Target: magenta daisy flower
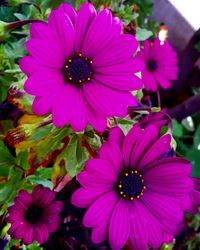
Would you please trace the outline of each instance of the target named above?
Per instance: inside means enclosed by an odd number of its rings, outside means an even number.
[[[88,208],[83,220],[85,227],[92,227],[92,240],[96,243],[103,241],[108,238],[111,248],[115,250],[121,249],[127,243],[133,250],[146,250],[148,246],[158,249],[167,236],[174,235],[178,225],[183,221],[183,211],[191,205],[190,193],[193,187],[193,183],[190,177],[191,167],[190,163],[186,159],[175,157],[163,157],[166,151],[170,148],[171,136],[168,134],[160,136],[160,131],[156,126],[150,125],[143,129],[137,124],[129,132],[126,137],[119,127],[111,129],[110,134],[109,141],[104,143],[99,152],[99,158],[87,161],[85,170],[76,177],[82,186],[72,196],[72,203],[79,207]]]
[[[138,57],[145,62],[146,67],[145,68],[142,72],[142,78],[144,83],[144,87],[146,90],[157,91],[159,84],[162,88],[166,89],[170,87],[171,85],[171,80],[176,80],[177,78],[177,74],[178,70],[177,63],[176,53],[173,49],[166,40],[163,45],[157,37],[152,44],[149,40],[145,40],[143,44],[143,49],[139,52]]]
[[[37,185],[33,190],[31,194],[24,190],[21,190],[18,195],[14,200],[14,205],[8,208],[9,215],[7,219],[11,226],[8,232],[12,237],[14,239],[22,239],[25,244],[31,244],[34,240],[41,244],[48,240],[49,233],[54,232],[58,229],[60,222],[59,214],[63,207],[63,203],[59,201],[54,201],[55,196],[55,192],[49,189],[42,186],[43,185]]]
[[[52,112],[53,122],[58,127],[66,125],[68,122],[75,131],[81,131],[90,123],[92,127],[99,131],[103,131],[106,126],[106,118],[110,116],[124,117],[127,113],[127,106],[138,104],[135,98],[131,93],[132,90],[139,90],[142,86],[142,81],[134,74],[143,68],[143,62],[138,59],[133,57],[138,47],[138,43],[133,36],[126,34],[122,34],[122,23],[117,17],[113,17],[110,11],[106,9],[97,14],[94,6],[90,3],[83,4],[77,13],[74,10],[69,4],[63,3],[57,10],[53,10],[49,16],[48,23],[36,23],[32,24],[30,30],[31,38],[26,44],[29,55],[24,57],[20,62],[20,66],[23,72],[27,74],[28,79],[25,83],[24,88],[27,92],[35,97],[32,107],[33,112],[39,115],[43,115]]]

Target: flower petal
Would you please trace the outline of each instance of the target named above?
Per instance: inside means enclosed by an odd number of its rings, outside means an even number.
[[[106,128],[107,123],[107,119],[105,115],[102,114],[98,111],[93,109],[91,105],[87,103],[86,105],[87,117],[88,120],[92,127],[96,130],[100,132],[103,132]]]
[[[144,83],[145,89],[148,90],[157,91],[157,84],[153,74],[146,70],[143,70],[142,73],[142,79]]]
[[[80,188],[72,194],[71,200],[72,204],[78,207],[85,208],[89,207],[92,204],[100,197],[104,194],[108,192],[108,189],[102,187],[102,189],[95,190],[95,193],[93,190],[89,190],[84,188]]]
[[[116,171],[115,167],[109,162],[105,160],[101,159],[91,159],[86,162],[86,169],[90,174],[103,181],[106,183],[111,183],[116,181],[118,177],[118,171]]]
[[[32,95],[45,96],[48,94],[51,94],[56,92],[63,87],[64,87],[64,80],[62,76],[59,72],[60,71],[53,70],[49,70],[43,72],[35,73],[29,77],[26,81],[24,85],[24,88],[26,92]]]
[[[53,103],[55,98],[57,97],[53,95],[48,95],[46,96],[36,96],[34,100],[32,105],[32,109],[33,113],[37,114],[38,115],[43,115],[47,114],[51,112]]]
[[[108,87],[115,89],[123,90],[127,91],[136,90],[140,89],[142,87],[143,83],[137,76],[133,75],[120,76],[114,75],[109,75],[97,73],[94,74],[94,79],[99,82]]]
[[[92,23],[89,28],[87,33],[83,44],[82,51],[83,55],[91,59],[92,59],[105,47],[113,40],[118,36],[115,29],[112,29],[112,16],[111,12],[107,9],[104,9],[97,15]]]
[[[48,70],[48,66],[46,66],[39,62],[37,60],[30,56],[26,56],[22,58],[19,62],[19,66],[22,71],[27,75],[29,76],[34,73],[37,72],[44,71]]]
[[[90,26],[96,16],[96,11],[94,7],[91,3],[87,2],[80,7],[78,13],[75,25],[75,50],[78,54],[79,53],[82,51],[82,46],[84,42],[85,37]]]
[[[75,20],[76,22],[77,15],[74,9],[70,4],[65,2],[66,3],[61,3],[58,9],[59,10],[63,11],[70,19],[74,26],[75,24]]]
[[[131,162],[131,167],[137,168],[138,169],[140,168],[140,164],[139,163],[145,153],[152,145],[152,144],[156,142],[158,138],[158,136],[160,132],[158,128],[152,125],[149,125],[140,135],[138,138],[136,145],[132,151],[131,156],[130,154]]]
[[[120,199],[115,207],[114,212],[113,210],[112,216],[110,221],[109,232],[109,242],[112,249],[119,250],[123,248],[127,241],[129,237],[130,231],[130,214],[129,210],[128,201],[126,201],[122,199]]]
[[[130,241],[132,249],[137,250],[146,250],[148,249],[147,244],[148,246],[148,231],[146,225],[148,220],[146,219],[148,218],[144,213],[140,213],[142,212],[140,208],[142,206],[140,202],[135,201],[132,205],[131,210],[131,218],[130,216],[131,224],[131,228]]]
[[[170,88],[171,84],[170,80],[168,80],[168,79],[164,77],[160,74],[156,72],[155,74],[154,74],[157,81],[161,87],[165,89]]]
[[[89,208],[85,214],[83,219],[83,223],[85,227],[98,227],[102,222],[105,226],[105,230],[107,228],[109,223],[110,217],[114,208],[116,204],[119,199],[116,192],[112,191],[111,191],[102,196]]]
[[[54,29],[57,34],[59,40],[62,46],[62,50],[63,54],[66,58],[70,57],[73,54],[74,50],[74,46],[75,34],[73,25],[70,19],[63,11],[57,10],[54,15]]]
[[[49,235],[46,225],[42,224],[41,225],[34,227],[33,234],[34,240],[35,240],[40,244],[42,244],[48,240]]]
[[[50,67],[57,68],[62,68],[64,65],[64,61],[65,59],[63,54],[60,49],[59,45],[54,44],[42,39],[31,39],[26,42],[26,47],[29,52],[33,58],[34,58],[40,63]]]
[[[171,139],[171,135],[169,134],[167,134],[163,136],[148,149],[143,156],[139,164],[139,169],[143,169],[147,164],[149,164],[154,161],[159,159],[170,147]]]
[[[76,110],[74,110],[74,104],[76,100],[77,102],[78,93],[77,93],[79,90],[77,88],[70,84],[66,84],[62,90],[60,91],[59,98],[54,102],[53,107],[52,114],[53,122],[55,126],[60,127],[65,125],[69,122],[71,117],[77,115]]]
[[[136,106],[137,102],[134,96],[130,93],[114,90],[106,87],[94,81],[87,84],[84,84],[83,89],[86,98],[90,105],[94,107],[94,109],[99,111],[100,112],[105,115],[111,116],[115,115],[121,117],[122,117],[126,116],[127,112],[127,106],[132,105]]]
[[[120,35],[116,41],[108,46],[107,46],[93,59],[93,63],[94,67],[103,66],[103,67],[112,65],[113,64],[119,64],[119,63],[131,58],[138,47],[139,44],[138,43],[134,36],[127,34],[122,34],[124,35]]]
[[[172,224],[176,224],[180,223],[183,219],[183,212],[179,206],[174,201],[171,197],[163,195],[164,194],[159,194],[148,189],[145,191],[143,196],[141,196],[142,201],[144,202],[146,207],[148,207],[148,208],[161,223],[162,225],[162,220],[165,220]]]
[[[106,160],[107,161],[111,164],[116,168],[116,171],[121,171],[119,170],[123,167],[122,162],[122,155],[120,150],[118,146],[113,143],[109,142],[104,142],[99,151],[99,155],[100,159]]]
[[[109,142],[116,144],[121,150],[122,146],[125,136],[121,128],[117,126],[112,128],[111,127],[109,134]]]
[[[131,157],[130,157],[133,151],[136,146],[136,144],[142,133],[142,131],[139,125],[134,125],[129,131],[124,140],[122,148],[122,153],[124,162],[126,167],[130,167],[131,165]]]

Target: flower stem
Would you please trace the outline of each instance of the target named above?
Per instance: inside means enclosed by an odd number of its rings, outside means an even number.
[[[161,101],[160,92],[158,88],[157,93],[157,97],[158,107],[161,107]]]
[[[31,19],[29,20],[24,20],[13,22],[12,22],[8,24],[6,29],[9,31],[10,31],[17,28],[24,26],[24,25],[36,22],[40,22],[44,23],[44,21],[39,20],[35,19]]]
[[[97,155],[93,150],[89,144],[86,140],[83,140],[82,142],[82,146],[85,147],[89,154],[92,158],[97,158]]]

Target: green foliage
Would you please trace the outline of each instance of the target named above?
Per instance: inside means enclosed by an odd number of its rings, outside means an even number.
[[[197,127],[196,131],[194,131],[194,127],[195,125],[192,117],[191,117],[187,120],[190,121],[186,123],[187,119],[181,124],[179,123],[175,120],[173,120],[173,126],[174,130],[173,133],[174,137],[177,142],[177,153],[189,159],[190,160],[193,167],[192,170],[192,175],[195,177],[200,177],[200,125],[197,125]]]

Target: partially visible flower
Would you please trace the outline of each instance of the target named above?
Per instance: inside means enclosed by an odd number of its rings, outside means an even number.
[[[117,17],[113,17],[111,12],[107,9],[102,10],[97,14],[93,5],[87,2],[83,4],[77,13],[69,4],[65,3],[60,5],[58,9],[51,12],[48,19],[48,23],[36,23],[32,25],[30,30],[31,38],[26,44],[29,55],[23,58],[20,62],[20,66],[23,72],[27,74],[28,79],[25,83],[24,88],[27,92],[35,97],[32,107],[33,112],[40,116],[48,113],[52,113],[53,122],[55,126],[61,127],[69,123],[74,131],[83,131],[89,122],[96,131],[103,131],[106,127],[106,123],[107,117],[112,116],[124,117],[127,113],[127,107],[130,105],[137,105],[137,101],[130,91],[142,88],[142,81],[134,73],[142,70],[143,64],[141,60],[132,57],[136,52],[139,44],[133,36],[126,34],[122,34],[122,23]]]
[[[177,66],[177,58],[176,53],[167,41],[166,40],[162,46],[160,41],[157,37],[152,44],[149,40],[145,40],[143,44],[143,49],[139,52],[138,57],[144,61],[146,66],[144,70],[142,72],[142,79],[144,83],[144,87],[146,90],[157,91],[159,84],[162,88],[166,89],[170,87],[171,85],[171,80],[176,80],[177,78],[178,67]]]
[[[152,112],[147,115],[146,115],[141,119],[140,124],[141,128],[144,128],[150,125],[151,124],[155,126],[159,129],[160,129],[165,125],[166,125],[171,122],[171,119],[169,115],[167,114],[166,109],[164,109],[158,112]]]
[[[183,220],[184,212],[191,203],[190,194],[193,188],[193,183],[190,177],[191,167],[189,161],[178,157],[163,157],[164,153],[171,147],[171,137],[168,133],[160,137],[160,131],[155,125],[150,125],[142,129],[136,123],[125,138],[122,130],[117,127],[110,130],[109,142],[105,142],[102,146],[99,152],[99,159],[93,159],[86,162],[86,166],[84,171],[78,175],[78,181],[83,186],[72,195],[72,203],[79,207],[84,207],[88,209],[84,217],[83,222],[86,227],[92,227],[92,240],[97,243],[103,241],[108,238],[112,249],[117,250],[122,248],[127,242],[131,249],[138,250],[146,250],[148,246],[158,249],[164,241],[176,232],[177,227]]]
[[[6,238],[4,238],[0,237],[0,250],[4,250],[6,245],[7,245],[8,241]]]
[[[189,212],[193,214],[196,214],[198,212],[198,208],[200,205],[200,178],[193,178],[195,177],[192,178],[194,185],[194,189],[192,193],[191,192],[192,205],[188,211]]]
[[[16,107],[16,106],[12,104],[7,100],[6,100],[1,103],[0,104],[0,120],[7,120],[11,119],[13,122],[15,127],[17,124],[18,119],[24,114]]]
[[[9,215],[7,219],[11,226],[8,232],[12,237],[14,239],[21,239],[26,244],[31,244],[35,240],[42,244],[49,239],[49,233],[54,232],[58,229],[60,222],[59,214],[62,210],[63,206],[63,203],[59,201],[54,201],[55,196],[55,192],[49,189],[42,186],[43,185],[37,185],[33,190],[31,194],[24,190],[21,190],[18,195],[14,200],[14,205],[8,208]]]

